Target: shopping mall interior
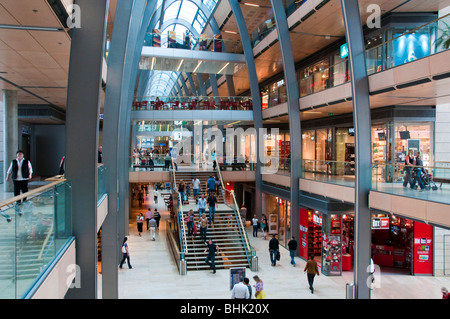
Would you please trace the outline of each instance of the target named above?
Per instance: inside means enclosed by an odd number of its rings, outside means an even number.
[[[254,293],[263,287],[267,299],[329,300],[334,299],[448,299],[442,290],[450,285],[450,169],[450,0],[258,0],[247,2],[236,0],[0,0],[0,28],[1,148],[0,277],[0,299],[230,299],[242,276],[248,278]],[[318,265],[312,288],[305,270],[310,263]],[[280,252],[278,260],[269,250]]]

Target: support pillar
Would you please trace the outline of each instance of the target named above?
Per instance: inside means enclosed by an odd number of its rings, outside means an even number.
[[[262,211],[262,185],[261,164],[259,160],[260,148],[261,143],[259,143],[259,139],[262,138],[259,133],[261,128],[263,127],[262,120],[262,110],[261,99],[253,51],[248,31],[238,0],[228,0],[234,15],[240,35],[248,70],[250,86],[253,104],[253,113],[255,129],[257,133],[256,159],[255,180],[255,212],[260,215]]]
[[[19,146],[18,141],[18,136],[19,132],[18,125],[18,103],[17,90],[3,90],[4,119],[4,126],[5,130],[4,139],[4,173],[3,180],[5,180],[7,170],[12,160],[16,158],[16,154]],[[13,185],[12,181],[7,181],[9,182],[4,182],[4,192],[13,192]]]
[[[369,275],[371,255],[371,217],[368,202],[371,183],[371,122],[369,92],[369,85],[366,66],[365,55],[365,45],[358,0],[341,0],[341,4],[344,21],[345,30],[349,51],[349,60],[352,92],[353,118],[355,130],[355,248],[354,263],[355,297],[358,299],[370,299],[370,289],[367,283]]]
[[[278,36],[282,57],[287,96],[291,150],[290,156],[291,160],[290,167],[290,194],[291,216],[291,225],[295,225],[299,225],[300,217],[299,194],[300,190],[299,186],[302,158],[302,149],[301,126],[299,97],[298,84],[295,72],[295,67],[292,48],[285,9],[281,0],[271,0],[272,7],[277,27]],[[292,229],[298,229],[296,226]]]
[[[98,253],[97,244],[97,161],[98,137],[98,124],[101,96],[102,74],[108,8],[109,0],[78,0],[77,4],[81,11],[81,27],[73,28],[69,70],[66,122],[66,178],[72,182],[73,222],[73,234],[76,239],[76,258],[78,269],[75,280],[78,284],[68,290],[65,298],[74,299],[97,299],[97,257]]]

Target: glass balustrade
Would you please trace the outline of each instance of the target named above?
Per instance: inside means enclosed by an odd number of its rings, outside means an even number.
[[[354,168],[354,162],[344,162],[328,160],[317,160],[303,159],[302,162],[301,174],[301,178],[311,180],[328,183],[335,184],[343,186],[354,187],[355,183]]]
[[[415,166],[409,167],[404,164],[372,164],[372,184],[371,189],[379,192],[441,203],[450,204],[450,188],[448,184],[450,181],[450,163],[438,162],[433,166]]]
[[[155,110],[227,110],[248,111],[253,109],[252,101],[250,97],[233,96],[221,97],[206,97],[202,96],[196,97],[168,97],[160,96],[162,97],[150,96],[136,97],[131,108],[136,111]]]
[[[1,202],[0,225],[0,251],[2,262],[0,266],[0,299],[22,299],[40,278],[60,250],[72,236],[71,185],[67,180],[55,178],[47,184],[24,194],[5,200]]]
[[[370,75],[396,67],[429,56],[448,50],[450,46],[450,13],[440,18],[417,28],[401,34],[395,35],[393,39],[380,44],[366,50],[366,64],[368,75]],[[348,58],[330,67],[301,70],[299,78],[299,88],[301,97],[349,82],[351,80],[348,71]]]

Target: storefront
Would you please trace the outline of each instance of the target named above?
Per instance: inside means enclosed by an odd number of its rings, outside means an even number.
[[[406,108],[402,106],[392,106],[371,110],[372,123],[371,127],[372,147],[372,163],[380,164],[376,173],[378,181],[398,181],[403,179],[403,172],[395,165],[404,163],[405,157],[409,150],[420,151],[424,166],[433,166],[435,106],[413,106]],[[350,114],[325,119],[302,122],[302,152],[305,171],[325,173],[337,175],[354,175],[355,143],[353,120]]]
[[[276,234],[278,239],[281,246],[286,247],[288,243],[291,238],[291,219],[290,202],[283,198],[265,193],[263,193],[263,211],[268,221],[268,235]]]
[[[433,227],[423,223],[385,213],[378,213],[372,212],[371,231],[372,235],[371,252],[373,263],[385,270],[415,275],[433,275]],[[300,234],[299,257],[306,259],[313,255],[320,266],[322,273],[329,276],[339,276],[344,271],[353,271],[354,247],[354,214],[325,214],[319,211],[311,209],[300,209]]]

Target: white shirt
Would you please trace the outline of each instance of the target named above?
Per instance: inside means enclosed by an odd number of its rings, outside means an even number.
[[[18,165],[18,169],[17,173],[16,180],[28,180],[29,178],[29,176],[23,177],[22,175],[22,171],[21,169],[24,159],[23,157],[21,161],[17,160],[19,159],[14,159],[16,160]],[[33,172],[31,164],[31,163],[28,159],[28,167],[30,176],[31,176]],[[12,161],[7,171],[7,174],[11,174],[12,172]]]
[[[206,198],[200,198],[198,201],[198,208],[201,209],[201,208],[206,209],[207,203],[207,202]]]
[[[193,189],[199,189],[200,181],[199,179],[195,179],[195,181],[194,179],[192,183],[193,185]]]
[[[250,299],[250,295],[248,287],[242,282],[238,282],[240,283],[235,284],[232,290],[232,293],[231,298],[234,299]]]
[[[253,221],[253,225],[257,225],[258,221],[258,219],[257,218],[253,218],[252,221]]]

